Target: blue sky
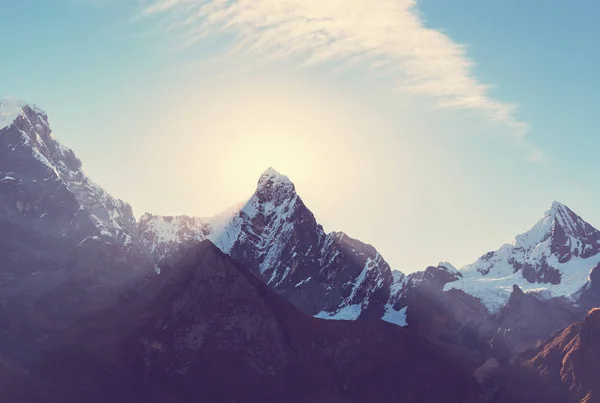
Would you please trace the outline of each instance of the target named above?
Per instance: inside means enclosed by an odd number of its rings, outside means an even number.
[[[82,159],[87,173],[113,194],[130,202],[137,213],[212,215],[251,194],[259,173],[271,165],[292,178],[303,198],[328,230],[342,230],[376,246],[394,267],[408,272],[442,260],[464,265],[530,227],[557,198],[593,224],[600,226],[597,148],[600,144],[597,90],[600,56],[595,41],[600,31],[594,20],[600,8],[595,2],[500,2],[424,0],[411,7],[410,1],[379,0],[373,10],[362,10],[360,0],[347,1],[343,12],[311,0],[286,0],[287,7],[307,6],[289,16],[267,0],[241,1],[238,8],[223,10],[217,2],[200,17],[192,19],[195,2],[168,7],[165,1],[61,0],[0,0],[0,59],[0,95],[33,101],[48,111],[56,136]],[[266,16],[278,30],[263,30]],[[186,43],[201,31],[202,39]],[[474,63],[463,72],[464,62]],[[233,27],[224,25],[235,18]]]

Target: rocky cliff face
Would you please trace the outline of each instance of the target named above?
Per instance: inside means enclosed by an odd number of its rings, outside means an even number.
[[[522,353],[518,361],[504,371],[501,381],[503,386],[498,394],[496,401],[502,403],[507,402],[527,402],[537,398],[537,401],[564,403],[577,402],[594,403],[600,401],[600,389],[597,380],[600,373],[600,309],[595,309],[590,311],[582,322],[575,323],[535,349]]]

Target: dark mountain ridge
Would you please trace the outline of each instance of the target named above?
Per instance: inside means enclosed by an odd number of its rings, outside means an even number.
[[[75,401],[160,402],[206,401],[214,402],[375,402],[386,400],[409,402],[479,402],[479,387],[469,376],[481,360],[464,360],[406,330],[383,322],[329,321],[308,317],[274,292],[247,269],[223,253],[207,240],[189,251],[180,264],[141,283],[117,305],[79,324],[33,344],[34,359],[23,360],[22,370],[13,373],[20,381],[52,385],[57,391],[49,390],[45,401],[55,401],[56,396],[66,395]]]

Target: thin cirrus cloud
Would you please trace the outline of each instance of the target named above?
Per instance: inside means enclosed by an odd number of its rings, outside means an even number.
[[[191,45],[211,35],[227,32],[235,36],[233,51],[254,53],[269,58],[303,57],[306,63],[321,63],[330,61],[349,62],[361,62],[370,69],[378,70],[394,80],[401,91],[432,97],[438,106],[479,112],[492,122],[502,125],[504,131],[517,146],[526,150],[531,160],[540,161],[545,159],[544,153],[526,138],[530,126],[515,117],[516,106],[492,98],[488,93],[489,87],[480,82],[472,72],[474,62],[467,57],[465,46],[454,41],[442,32],[426,27],[414,0],[239,0],[152,0],[145,3],[142,15],[167,15],[172,19],[171,28],[183,32],[185,45]]]

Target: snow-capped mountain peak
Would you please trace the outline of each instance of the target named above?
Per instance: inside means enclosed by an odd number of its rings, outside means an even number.
[[[11,99],[3,99],[0,103],[0,174],[0,178],[12,178],[13,186],[17,186],[22,194],[35,193],[52,200],[43,203],[39,200],[19,200],[16,205],[22,214],[36,214],[41,219],[50,219],[51,215],[46,210],[51,203],[64,204],[73,202],[80,211],[85,211],[96,229],[99,237],[112,243],[122,244],[131,242],[131,236],[135,232],[136,226],[131,207],[126,203],[113,197],[88,178],[82,168],[82,164],[72,150],[62,145],[54,136],[50,127],[47,114],[40,108],[32,104]],[[72,228],[68,227],[61,230],[65,233]]]
[[[437,267],[440,268],[442,268],[451,273],[455,273],[459,274],[460,273],[458,269],[455,266],[448,262],[444,261],[442,262],[440,262]]]
[[[590,257],[600,252],[600,232],[585,221],[564,204],[555,201],[541,220],[537,222],[531,230],[516,237],[513,244],[515,248],[527,251],[533,251],[537,250],[538,254],[555,255],[561,263],[567,262],[573,257]]]
[[[508,300],[514,284],[526,291],[545,293],[549,296],[569,296],[575,293],[586,284],[589,271],[600,261],[600,232],[565,205],[555,201],[544,215],[529,231],[517,236],[512,244],[506,244],[496,251],[486,253],[474,263],[465,267],[461,271],[465,278],[446,285],[446,289],[455,288],[460,289],[481,299],[490,311],[498,311]]]
[[[284,180],[289,182],[290,181],[288,177],[282,174],[272,166],[270,166],[260,175],[259,182],[264,178],[279,178],[284,179]]]
[[[530,249],[543,242],[552,236],[555,226],[559,223],[566,222],[570,228],[574,227],[572,220],[569,219],[573,213],[570,209],[563,204],[555,201],[549,210],[545,212],[544,217],[537,222],[530,230],[517,236],[512,244],[518,248]]]
[[[586,222],[578,215],[565,205],[555,201],[552,205],[552,207],[549,213],[554,219],[555,225],[561,226],[564,230],[566,234],[574,236],[585,236],[596,235],[600,232]]]
[[[1,130],[11,125],[20,117],[25,118],[29,115],[35,115],[39,116],[40,120],[38,129],[48,129],[47,115],[44,111],[35,105],[22,101],[9,98],[2,98],[0,101],[0,130]]]
[[[277,205],[280,204],[291,196],[295,195],[295,187],[291,180],[286,176],[281,174],[270,166],[266,171],[262,173],[258,181],[255,195],[262,203],[270,202]]]

